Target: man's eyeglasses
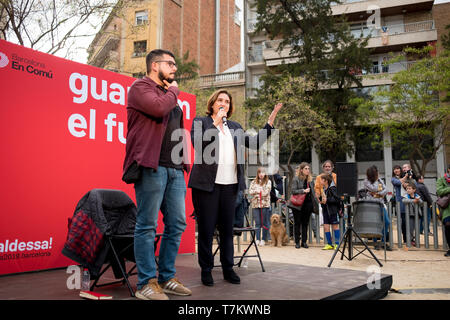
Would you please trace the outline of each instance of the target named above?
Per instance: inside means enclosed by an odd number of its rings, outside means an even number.
[[[168,64],[170,66],[168,67],[174,68],[172,67],[177,67],[177,64],[175,62],[168,60],[161,60],[157,61],[154,61],[158,63],[160,62],[164,62]]]

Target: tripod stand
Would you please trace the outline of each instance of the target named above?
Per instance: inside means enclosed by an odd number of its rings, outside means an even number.
[[[338,252],[342,252],[341,259],[342,261],[344,256],[350,261],[366,250],[367,250],[382,268],[383,265],[381,263],[367,245],[361,238],[353,228],[351,207],[349,201],[348,195],[344,195],[345,206],[348,210],[348,216],[347,229],[344,234],[342,240],[339,244],[338,248],[335,251],[328,265],[329,268]],[[359,252],[353,257],[353,234],[357,237],[366,248]],[[348,256],[345,255],[345,249],[348,244]],[[344,245],[342,251],[339,251],[343,243]]]

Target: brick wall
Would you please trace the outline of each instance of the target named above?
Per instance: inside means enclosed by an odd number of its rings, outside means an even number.
[[[116,24],[116,33],[121,37],[114,56],[114,68],[130,75],[135,72],[145,71],[145,57],[132,57],[134,41],[147,40],[147,51],[153,50],[158,46],[157,35],[161,36],[161,48],[183,55],[188,49],[190,53],[190,59],[195,60],[200,67],[199,75],[211,74],[215,73],[216,54],[215,49],[216,36],[215,29],[216,25],[215,0],[160,0],[162,1],[147,0],[134,3],[124,8],[119,14],[121,18],[117,17],[107,25],[108,31]],[[220,33],[219,72],[222,72],[240,62],[240,27],[234,21],[234,0],[220,0]],[[146,29],[134,28],[135,10],[149,10],[149,23]],[[103,45],[101,36],[98,36],[92,45],[100,47],[93,48],[94,54]],[[122,25],[122,19],[129,21]],[[163,29],[157,31],[158,26]],[[162,11],[159,5],[163,6]]]
[[[235,6],[235,0],[221,0],[220,29],[220,64],[219,71],[222,72],[227,69],[235,65],[240,62],[240,27],[234,22]]]
[[[163,31],[161,44],[163,49],[169,50],[173,52],[180,52],[181,35],[183,18],[182,15],[183,8],[175,2],[171,0],[164,0],[163,9],[163,15],[162,19],[163,23]]]
[[[215,0],[201,0],[200,17],[200,32],[198,35],[198,40],[200,44],[199,49],[197,55],[200,66],[200,75],[211,74],[215,72]]]
[[[445,29],[446,25],[450,24],[450,3],[445,3],[443,4],[438,4],[433,6],[432,13],[433,19],[435,22],[435,26],[437,30],[438,42],[438,47],[440,47],[441,40],[440,42],[440,40],[442,35],[449,31]]]
[[[163,21],[163,30],[162,47],[169,50],[176,52],[181,55],[189,50],[191,59],[195,60],[199,64],[200,68],[199,73],[202,75],[215,73],[215,0],[196,0],[182,1],[164,0]],[[234,0],[221,0],[220,5],[220,62],[219,71],[221,72],[240,62],[240,28],[234,21]],[[182,3],[182,7],[178,3]]]

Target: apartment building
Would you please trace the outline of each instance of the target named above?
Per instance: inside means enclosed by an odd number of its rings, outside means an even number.
[[[375,90],[379,86],[392,83],[392,77],[395,73],[405,69],[414,62],[407,58],[403,61],[387,65],[382,62],[389,60],[389,53],[398,54],[407,46],[421,47],[431,44],[436,44],[450,20],[450,3],[435,5],[433,0],[347,0],[340,4],[335,4],[332,8],[333,15],[345,15],[355,37],[371,35],[368,45],[371,50],[372,68],[361,72],[363,90]],[[284,63],[291,63],[295,61],[295,57],[289,56],[289,48],[285,48],[281,53],[276,51],[280,40],[268,40],[265,34],[255,33],[255,25],[257,21],[257,14],[251,6],[254,0],[246,0],[244,6],[244,19],[246,31],[245,44],[247,50],[245,71],[247,81],[246,94],[249,98],[255,93],[254,89],[261,85],[260,78],[265,72],[266,68]],[[357,162],[360,179],[364,178],[367,167],[376,164],[381,174],[390,182],[393,165],[406,163],[399,152],[395,149],[395,145],[382,147],[378,149],[371,149],[367,143],[355,144],[355,154],[337,160],[351,162]],[[450,155],[443,150],[427,168],[426,176],[432,179],[443,174],[447,161],[450,161]],[[319,164],[321,160],[313,148],[308,156],[295,160],[311,162],[315,174],[320,173]],[[370,77],[368,76],[383,73],[388,77]],[[390,141],[389,132],[384,132],[384,139]],[[280,155],[281,162],[284,157]]]
[[[144,76],[145,70],[145,57],[148,52],[156,48],[164,48],[181,55],[189,51],[189,58],[196,61],[200,68],[199,75],[219,74],[239,64],[241,60],[240,40],[241,24],[238,18],[238,9],[234,0],[126,0],[119,3],[105,22],[88,49],[89,53],[88,64],[136,77]]]

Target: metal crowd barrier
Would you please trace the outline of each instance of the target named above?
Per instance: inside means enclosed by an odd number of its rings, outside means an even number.
[[[415,244],[417,248],[429,248],[449,250],[445,237],[445,227],[438,218],[436,213],[437,207],[435,201],[431,208],[430,233],[427,229],[428,224],[427,203],[420,204],[405,204],[405,217],[409,217],[410,212],[413,212],[410,219],[405,219],[406,235],[406,242],[403,241],[402,230],[402,216],[400,212],[400,202],[395,203],[389,202],[387,205],[388,215],[390,220],[388,244],[392,247],[396,245],[401,248],[406,245],[408,248],[412,247],[412,239],[409,231],[412,223],[412,230],[415,237]],[[324,231],[320,224],[320,219],[319,215],[312,214],[308,228],[308,243],[325,244],[326,239]],[[277,203],[279,204],[272,204],[272,213],[280,214],[284,218],[287,233],[290,239],[293,240],[293,235],[291,231],[294,223],[291,211],[285,204]],[[346,229],[347,221],[347,211],[339,220],[341,240]],[[420,234],[421,221],[419,211],[422,210],[423,234]],[[249,208],[249,217],[253,222],[252,209]],[[331,232],[333,242],[334,244],[334,233]],[[244,242],[246,239],[246,233],[244,233]]]
[[[409,213],[413,210],[412,219],[405,219],[406,235],[406,242],[403,241],[402,230],[402,218],[400,210],[400,202],[390,202],[386,205],[390,222],[388,243],[392,248],[396,244],[398,248],[403,248],[404,244],[408,248],[412,247],[412,242],[411,235],[409,231],[412,223],[412,230],[415,235],[415,243],[417,248],[424,247],[429,250],[431,244],[434,249],[441,249],[448,250],[448,246],[445,237],[445,227],[438,218],[436,213],[438,208],[434,201],[431,207],[431,215],[430,228],[432,225],[432,235],[427,229],[428,224],[427,203],[423,202],[421,205],[417,204],[405,204],[405,217],[409,217]],[[318,215],[312,214],[308,228],[308,243],[325,244],[326,239],[324,231],[320,224],[321,213]],[[286,231],[290,239],[294,239],[292,233],[294,220],[290,210],[285,203],[272,204],[272,213],[276,213],[280,214],[285,222]],[[340,223],[340,234],[341,240],[346,229],[347,219],[347,209],[344,215],[345,216],[339,219]],[[420,228],[421,222],[418,210],[422,210],[423,224],[423,244],[421,239]],[[252,209],[249,205],[248,217],[253,225]],[[247,233],[243,233],[243,240],[247,242]],[[334,232],[330,232],[334,244]],[[283,186],[285,186],[285,181],[286,177],[283,176]],[[251,181],[249,178],[248,185]],[[283,194],[286,194],[285,189]]]

